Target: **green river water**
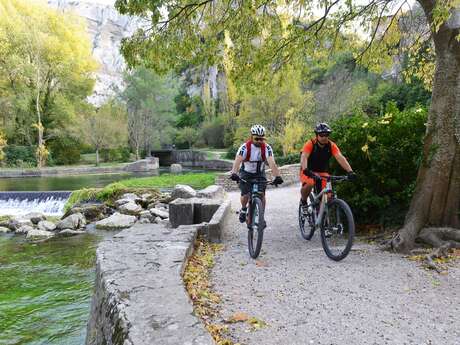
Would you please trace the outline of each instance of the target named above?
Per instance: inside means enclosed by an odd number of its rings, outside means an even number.
[[[54,239],[39,243],[26,242],[23,236],[0,236],[0,345],[7,345],[31,344],[36,345],[83,345],[86,333],[86,325],[89,315],[92,292],[95,276],[95,249],[102,236],[94,233],[89,233],[84,235],[68,238]]]

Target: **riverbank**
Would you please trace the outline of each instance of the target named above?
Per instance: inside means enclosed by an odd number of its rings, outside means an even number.
[[[98,166],[87,165],[73,166],[62,166],[38,168],[32,168],[18,169],[6,168],[0,169],[0,178],[40,177],[76,175],[87,174],[85,175],[94,174],[116,173],[139,172],[154,172],[159,170],[159,163],[158,158],[150,157],[149,158],[129,163],[122,163]]]

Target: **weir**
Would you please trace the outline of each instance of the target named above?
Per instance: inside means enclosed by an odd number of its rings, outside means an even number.
[[[48,192],[0,192],[0,215],[23,215],[32,212],[39,212],[49,216],[61,216],[63,213],[64,206],[71,193],[70,191],[52,191]]]

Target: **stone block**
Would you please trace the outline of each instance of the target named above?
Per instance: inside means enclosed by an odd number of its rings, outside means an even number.
[[[222,186],[215,185],[211,185],[206,188],[201,190],[197,192],[197,197],[202,198],[211,198],[222,199],[224,196],[224,190]]]
[[[191,200],[183,199],[177,199],[169,204],[169,218],[170,222],[173,227],[177,227],[180,225],[189,225],[193,224],[194,220],[194,205]]]

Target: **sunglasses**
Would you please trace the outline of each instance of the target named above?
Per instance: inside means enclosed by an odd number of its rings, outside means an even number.
[[[265,138],[261,137],[255,137],[253,140],[257,142],[261,141],[265,141]]]
[[[329,133],[319,133],[317,134],[321,137],[328,137],[329,135]]]

